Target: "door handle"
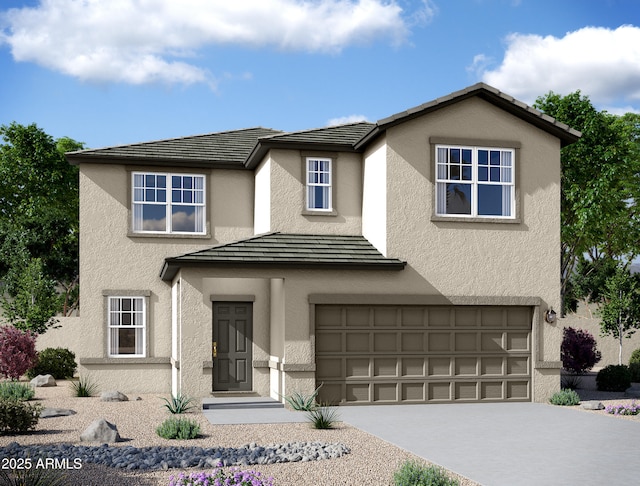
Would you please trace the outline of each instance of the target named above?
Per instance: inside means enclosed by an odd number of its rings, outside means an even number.
[[[212,350],[213,358],[216,358],[217,356],[217,342],[214,341],[212,344]]]

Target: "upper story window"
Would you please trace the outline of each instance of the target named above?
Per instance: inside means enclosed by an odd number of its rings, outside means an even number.
[[[515,149],[436,145],[436,215],[444,216],[515,219],[515,189],[514,185]]]
[[[146,324],[146,302],[143,296],[124,297],[120,296],[109,296],[108,301],[108,353],[109,357],[144,357],[146,353],[146,344],[145,340]]]
[[[306,209],[310,211],[332,211],[332,160],[329,158],[306,157],[306,176],[307,186]]]
[[[132,188],[133,194],[133,231],[141,233],[154,233],[205,234],[205,177],[201,175],[161,173],[150,173],[134,172]]]

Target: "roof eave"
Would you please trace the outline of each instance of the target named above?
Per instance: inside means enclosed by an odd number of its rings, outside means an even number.
[[[164,158],[142,157],[118,157],[94,155],[90,156],[71,153],[64,154],[70,165],[78,165],[82,163],[110,165],[127,165],[142,166],[173,167],[180,166],[184,167],[201,168],[240,169],[245,169],[243,163],[239,161],[211,160],[201,159]]]
[[[325,152],[361,152],[362,150],[351,144],[308,142],[293,142],[287,141],[259,140],[254,148],[245,161],[244,166],[248,169],[253,169],[258,166],[270,150],[280,148],[290,150],[303,150]]]
[[[166,258],[160,273],[160,278],[165,281],[172,281],[180,269],[185,267],[232,268],[301,269],[313,269],[317,270],[321,269],[332,270],[368,270],[399,271],[404,269],[407,263],[403,261],[375,262],[366,263],[364,262],[320,262],[284,261],[255,261],[197,260],[184,260],[177,258]]]

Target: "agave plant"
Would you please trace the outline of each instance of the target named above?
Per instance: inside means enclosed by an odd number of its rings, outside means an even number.
[[[284,397],[286,401],[291,407],[293,410],[300,411],[310,411],[317,407],[316,399],[322,384],[316,388],[316,390],[310,395],[306,395],[296,391],[289,395]]]
[[[185,395],[179,394],[175,396],[172,395],[170,400],[163,398],[165,402],[164,407],[172,414],[181,414],[195,408],[194,399]]]

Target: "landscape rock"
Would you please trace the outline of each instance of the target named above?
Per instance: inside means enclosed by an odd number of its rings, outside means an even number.
[[[91,423],[87,429],[80,435],[80,440],[84,442],[95,442],[106,443],[117,442],[121,440],[120,436],[115,425],[102,418]]]
[[[67,416],[77,414],[74,410],[69,409],[55,408],[44,408],[40,414],[40,418],[49,418],[63,416]]]
[[[39,375],[34,378],[30,381],[31,386],[36,387],[50,387],[57,386],[56,381],[52,375],[49,374],[45,375]]]
[[[597,401],[586,401],[581,404],[583,409],[590,410],[601,410],[605,408],[603,404],[600,402],[596,400]]]
[[[127,396],[117,391],[106,391],[101,393],[101,398],[100,396],[101,401],[106,402],[120,402],[129,400]]]

